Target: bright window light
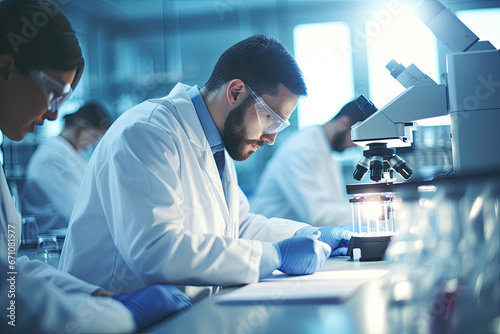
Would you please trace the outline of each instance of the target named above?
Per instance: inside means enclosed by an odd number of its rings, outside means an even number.
[[[404,88],[398,81],[393,78],[385,67],[389,61],[393,59],[406,67],[413,64],[435,81],[440,84],[437,51],[437,40],[428,27],[415,16],[410,8],[400,2],[393,1],[378,11],[366,25],[366,39],[368,59],[370,100],[380,109],[402,92]]]
[[[296,26],[294,32],[295,59],[303,72],[308,91],[308,97],[300,100],[298,114],[298,127],[302,128],[311,125],[323,124],[329,120],[348,102],[354,99],[354,88],[351,53],[350,30],[348,25],[342,22],[330,22],[326,23],[305,24]]]
[[[500,8],[490,8],[488,9],[481,9],[458,11],[455,13],[460,20],[466,25],[482,40],[489,40],[497,49],[500,48],[500,30],[497,23],[500,22]]]

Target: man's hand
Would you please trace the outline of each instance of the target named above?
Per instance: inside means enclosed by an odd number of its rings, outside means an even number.
[[[183,291],[172,285],[165,285],[155,284],[126,295],[116,294],[111,297],[121,302],[132,312],[138,331],[150,326],[162,319],[191,305],[190,301]]]
[[[347,226],[323,227],[318,227],[320,228],[310,226],[304,227],[299,230],[295,233],[295,237],[299,237],[310,236],[319,231],[321,234],[318,240],[323,242],[329,245],[332,249],[331,256],[347,255],[347,251],[348,247],[352,234],[352,226],[351,225]]]
[[[295,237],[284,240],[274,244],[279,254],[281,264],[278,270],[290,275],[305,275],[314,273],[322,266],[330,254],[331,248],[323,242],[317,240],[321,232],[316,232],[307,237]]]

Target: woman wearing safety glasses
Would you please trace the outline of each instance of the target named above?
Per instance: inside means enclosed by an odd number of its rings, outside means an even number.
[[[0,322],[0,333],[65,332],[131,332],[143,328],[172,313],[191,304],[183,292],[172,286],[153,285],[127,295],[111,294],[96,286],[83,281],[38,261],[31,261],[26,257],[16,258],[21,232],[20,217],[13,204],[2,168],[0,168],[0,282],[0,308],[4,313]],[[12,140],[19,140],[46,120],[56,120],[59,105],[65,101],[78,84],[84,65],[81,49],[70,24],[55,4],[47,1],[7,0],[0,3],[0,130]],[[108,296],[114,298],[97,297],[97,295]]]

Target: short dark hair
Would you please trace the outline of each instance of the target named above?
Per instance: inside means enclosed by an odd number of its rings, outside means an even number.
[[[239,42],[228,49],[220,56],[215,66],[211,76],[205,86],[208,92],[212,92],[224,85],[228,81],[238,79],[243,81],[259,94],[267,93],[272,95],[277,94],[278,85],[281,83],[294,94],[298,96],[303,96],[307,95],[307,89],[301,71],[293,57],[283,45],[275,39],[261,34],[257,34]]]
[[[110,112],[103,104],[98,101],[90,101],[80,108],[77,112],[70,114],[65,115],[64,117],[66,125],[70,125],[77,124],[79,118],[83,119],[87,121],[96,128],[104,132],[108,129],[114,120],[114,118]]]
[[[330,122],[335,121],[342,117],[347,116],[350,120],[350,124],[351,126],[358,122],[359,121],[364,121],[367,117],[358,107],[356,103],[352,101],[344,105],[340,111],[330,120]]]
[[[38,69],[47,68],[62,71],[77,69],[77,73],[71,86],[75,87],[79,80],[84,66],[84,62],[81,49],[72,26],[65,16],[60,11],[58,5],[46,0],[6,0],[0,3],[0,55],[11,55],[14,60],[15,66],[20,73],[27,74],[29,69]]]

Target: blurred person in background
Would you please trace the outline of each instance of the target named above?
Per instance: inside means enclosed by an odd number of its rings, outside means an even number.
[[[351,209],[346,196],[346,187],[341,167],[338,161],[332,156],[332,152],[342,152],[349,148],[358,146],[351,142],[351,126],[357,122],[363,120],[367,117],[360,111],[355,103],[351,101],[344,106],[332,119],[322,125],[312,126],[299,130],[284,142],[274,154],[264,169],[253,197],[250,201],[251,211],[265,216],[290,219],[305,222],[315,226],[338,226],[350,224],[351,220]]]
[[[0,308],[5,312],[0,321],[0,333],[76,332],[132,332],[142,329],[171,314],[191,304],[185,294],[174,286],[152,285],[125,295],[109,293],[100,287],[88,283],[39,261],[31,261],[25,256],[16,258],[21,235],[21,217],[14,204],[2,168],[0,168],[0,282]],[[53,120],[57,119],[59,105],[70,96],[77,85],[84,67],[84,62],[79,44],[71,25],[55,4],[47,1],[7,0],[0,3],[0,131],[12,140],[22,140],[27,132],[34,131],[36,125],[42,125],[46,119]],[[47,18],[46,25],[36,27],[36,32],[26,37],[27,26],[33,26],[32,19],[43,16]]]
[[[81,153],[81,151],[98,141],[112,123],[113,117],[103,104],[93,101],[86,104],[76,112],[64,116],[65,124],[60,135],[49,139],[38,147],[32,156],[27,167],[26,178],[22,194],[22,209],[23,215],[34,215],[39,228],[39,233],[46,233],[53,229],[66,228],[87,166],[87,160]]]

